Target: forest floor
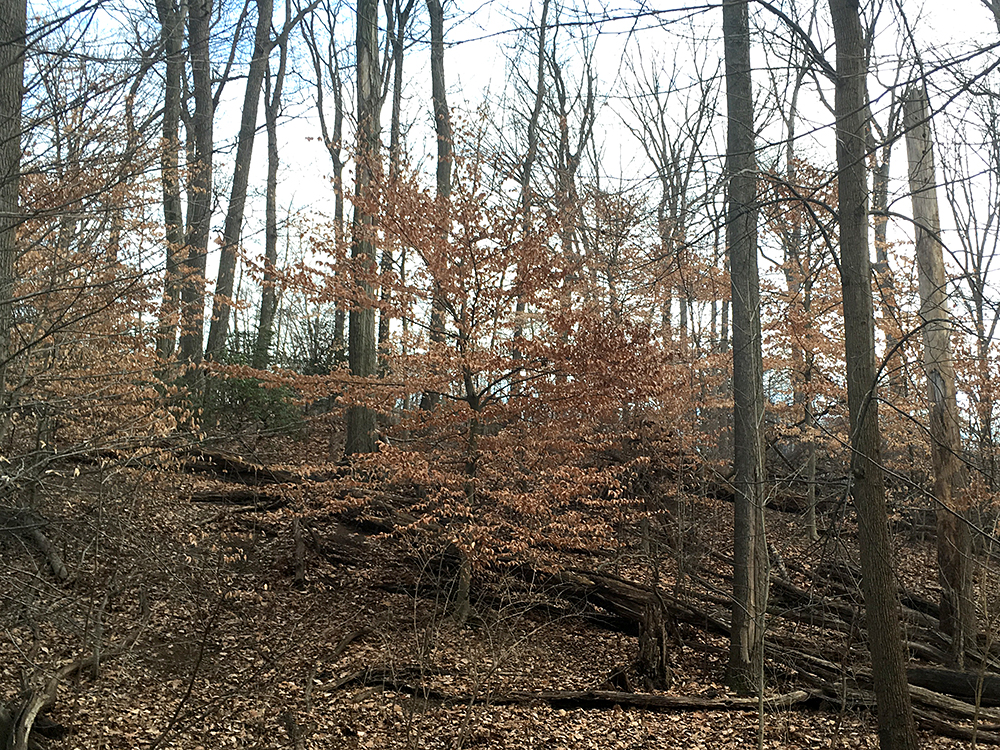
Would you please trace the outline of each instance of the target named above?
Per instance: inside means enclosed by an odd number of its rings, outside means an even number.
[[[619,706],[574,708],[539,700],[517,705],[497,705],[498,699],[515,693],[601,689],[636,657],[637,638],[597,624],[581,611],[503,570],[476,581],[471,616],[460,626],[450,614],[448,573],[434,546],[403,535],[366,534],[331,516],[313,515],[305,525],[304,556],[297,559],[291,511],[192,502],[192,495],[219,479],[182,472],[179,466],[108,469],[86,464],[67,467],[44,483],[35,505],[71,574],[65,583],[55,581],[38,550],[15,535],[0,536],[0,550],[9,572],[0,583],[0,680],[8,700],[82,658],[91,661],[63,679],[50,717],[70,731],[47,746],[67,749],[386,748],[748,748],[759,742],[766,748],[877,748],[872,713],[817,700],[785,709],[769,705],[770,697],[801,687],[786,670],[768,667],[763,711],[716,707],[653,711]],[[673,684],[663,695],[721,700],[732,695],[722,683],[727,645],[725,637],[685,622],[671,628]],[[696,571],[720,567],[711,555],[726,552],[732,505],[718,500],[688,502],[684,566]],[[806,567],[833,548],[807,541],[798,514],[769,512],[769,536],[787,563]],[[640,541],[628,535],[617,549],[595,554],[565,553],[559,561],[568,568],[608,570],[635,579],[646,575]],[[933,595],[933,542],[900,538],[901,574],[908,587]],[[815,632],[774,620],[775,636],[798,638],[806,649]],[[965,748],[970,743],[921,732],[922,747]],[[663,564],[663,587],[679,587],[676,561]],[[841,531],[840,554],[851,555],[849,527]],[[298,563],[304,563],[305,582],[294,582]]]

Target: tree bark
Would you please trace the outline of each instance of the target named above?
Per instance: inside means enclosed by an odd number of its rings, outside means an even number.
[[[7,399],[6,385],[12,347],[17,248],[16,235],[21,219],[19,209],[19,187],[20,183],[23,82],[26,35],[26,0],[3,0],[0,4],[0,408],[5,407]],[[5,408],[0,425],[0,434],[5,434],[9,416]]]
[[[358,0],[357,17],[358,159],[356,170],[356,196],[364,198],[374,178],[379,156],[381,89],[378,38],[378,0]],[[376,371],[375,309],[372,305],[373,285],[363,274],[357,281],[364,302],[358,302],[351,308],[349,320],[349,362],[351,373],[356,377],[372,377]],[[354,405],[347,410],[345,454],[357,453],[374,452],[376,448],[376,416],[373,410],[363,405]],[[356,203],[353,221],[352,258],[365,274],[374,274],[376,253],[370,230],[375,218],[368,213],[362,199]]]
[[[904,125],[909,165],[909,178],[915,234],[921,321],[923,325],[924,364],[930,408],[930,434],[934,492],[937,503],[937,551],[939,580],[941,584],[940,629],[952,638],[951,656],[954,666],[964,668],[966,647],[973,645],[977,629],[973,592],[971,535],[965,517],[968,507],[962,495],[964,480],[960,458],[962,448],[957,404],[954,366],[951,350],[951,319],[949,311],[936,190],[934,159],[930,128],[930,113],[925,89],[917,85],[907,92],[904,108]]]
[[[764,402],[757,240],[756,160],[755,155],[748,5],[747,0],[727,0],[723,5],[723,25],[726,73],[728,124],[726,172],[728,183],[727,241],[730,253],[733,314],[734,468],[735,472],[733,614],[727,679],[733,688],[746,695],[762,689],[763,628],[767,597],[768,563],[764,531],[765,474],[762,434]]]
[[[391,33],[393,74],[392,87],[392,106],[390,124],[389,155],[389,180],[392,185],[398,176],[400,165],[402,144],[401,121],[404,53],[404,34],[408,27],[415,0],[408,0],[405,6],[401,6],[401,0],[394,0],[395,31]],[[392,296],[389,281],[395,262],[392,244],[387,242],[382,251],[380,271],[381,284],[380,299],[382,304],[379,316],[378,331],[378,344],[382,358],[386,356],[392,316],[388,308]]]
[[[277,306],[276,274],[278,229],[277,224],[277,206],[276,197],[279,160],[277,133],[277,121],[281,106],[281,99],[287,63],[287,40],[280,41],[280,58],[278,71],[274,77],[273,90],[269,71],[266,78],[265,99],[265,115],[268,149],[265,219],[265,245],[264,272],[260,311],[252,364],[256,369],[263,369],[268,366],[270,358],[269,352],[273,333],[273,327]]]
[[[868,192],[866,168],[867,117],[866,54],[858,0],[829,0],[836,46],[836,93],[835,98],[841,264],[852,457],[852,494],[857,511],[866,617],[877,707],[880,746],[885,750],[914,750],[918,748],[906,678],[900,619],[885,498],[877,407],[872,275],[868,237]]]
[[[444,204],[449,203],[452,187],[452,163],[453,137],[449,106],[447,100],[444,61],[444,14],[441,0],[427,0],[431,34],[431,58],[432,100],[437,144],[436,191],[438,201]],[[432,344],[441,344],[444,340],[442,305],[436,286],[432,294],[432,301],[429,336]],[[436,408],[440,400],[440,394],[426,391],[422,396],[420,407],[428,411]]]
[[[186,257],[181,269],[182,296],[181,317],[180,353],[185,363],[197,365],[203,360],[205,290],[207,257],[212,215],[212,173],[214,109],[210,52],[209,44],[212,16],[212,0],[191,0],[188,22],[189,52],[191,63],[195,108],[191,121],[193,148],[188,160],[187,218]]]
[[[184,227],[179,170],[179,125],[181,113],[181,84],[184,73],[184,1],[180,8],[175,8],[172,0],[157,0],[156,5],[165,57],[165,80],[160,164],[166,253],[162,299],[157,337],[157,354],[165,360],[173,356],[176,345],[181,289],[180,268],[184,252]]]
[[[225,222],[221,252],[206,353],[207,359],[218,359],[225,354],[233,296],[237,251],[242,230],[249,176],[256,131],[261,88],[267,71],[274,0],[256,0],[257,18],[253,55],[250,62],[242,110],[234,172],[229,204]]]

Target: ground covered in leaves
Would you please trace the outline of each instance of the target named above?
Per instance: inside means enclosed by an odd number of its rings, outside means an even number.
[[[48,746],[67,749],[354,748],[746,748],[761,740],[766,748],[876,748],[872,714],[818,702],[779,710],[767,706],[768,696],[796,687],[789,674],[770,673],[763,715],[753,710],[698,709],[656,712],[620,707],[565,709],[541,701],[512,706],[492,704],[490,698],[518,692],[598,689],[636,657],[636,638],[599,625],[502,568],[479,580],[471,616],[461,625],[450,614],[450,581],[438,547],[422,539],[366,533],[331,516],[311,515],[297,555],[293,511],[191,502],[214,479],[147,462],[128,466],[68,465],[41,485],[35,504],[71,574],[68,582],[55,582],[42,555],[13,530],[0,536],[0,547],[8,572],[0,584],[0,676],[7,701],[84,656],[99,658],[63,681],[51,717],[70,731]],[[674,681],[666,695],[724,698],[725,639],[684,622],[672,627]],[[688,559],[663,562],[664,586],[677,586],[676,569],[726,552],[730,505],[721,501],[699,501],[688,506]],[[798,516],[774,512],[769,519],[772,540],[788,563],[805,565],[818,548],[802,534]],[[567,555],[564,564],[642,576],[642,543],[630,538],[599,556]],[[933,552],[927,541],[905,543],[905,573],[926,589]],[[924,747],[960,748],[968,743],[922,734]],[[304,563],[304,582],[294,580],[299,565]]]

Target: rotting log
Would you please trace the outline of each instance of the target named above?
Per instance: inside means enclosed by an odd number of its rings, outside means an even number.
[[[486,691],[475,694],[451,694],[429,686],[415,684],[399,678],[398,670],[361,670],[335,683],[337,689],[354,684],[385,689],[451,705],[465,705],[482,704],[510,706],[544,703],[556,708],[600,709],[618,706],[657,712],[693,710],[759,710],[758,697],[713,697],[701,695],[667,695],[606,690],[559,690],[519,691],[506,694],[497,694]],[[782,710],[808,701],[814,696],[806,690],[796,690],[786,693],[764,697],[764,710]]]
[[[978,705],[992,707],[1000,706],[1000,674],[922,667],[911,667],[908,671],[908,681],[912,685],[975,703],[978,699]]]

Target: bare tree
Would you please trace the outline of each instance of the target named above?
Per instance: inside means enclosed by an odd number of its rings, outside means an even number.
[[[951,658],[958,668],[964,668],[966,648],[974,643],[977,630],[973,589],[971,536],[967,519],[967,501],[963,499],[964,475],[960,458],[962,448],[951,340],[952,329],[940,232],[929,106],[924,88],[916,85],[907,92],[903,117],[909,164],[909,178],[916,238],[917,267],[923,329],[924,362],[930,411],[931,454],[937,517],[938,573],[942,588],[940,604],[940,625],[943,632],[951,636]]]
[[[714,123],[715,104],[719,94],[719,71],[708,68],[706,60],[699,59],[698,50],[678,49],[665,81],[661,76],[662,63],[655,59],[647,69],[633,66],[636,82],[635,94],[627,99],[632,115],[626,126],[641,145],[655,172],[660,189],[656,212],[660,248],[659,279],[666,286],[661,303],[661,320],[664,340],[669,340],[672,332],[672,298],[678,291],[681,308],[681,338],[686,337],[688,311],[691,306],[691,272],[684,257],[692,218],[698,207],[698,192],[706,203],[715,199],[714,185],[709,184],[703,149],[710,136]],[[683,79],[678,57],[693,54],[697,73],[690,82]],[[700,176],[706,178],[693,190]]]
[[[872,274],[868,239],[867,130],[868,111],[866,50],[860,16],[859,0],[830,0],[836,47],[836,91],[835,98],[841,263],[852,457],[851,464],[852,494],[857,512],[867,628],[877,706],[880,746],[885,750],[914,750],[918,747],[909,696],[900,625],[900,613],[886,506],[877,405]]]
[[[727,92],[728,133],[726,162],[729,202],[726,234],[730,257],[733,315],[734,479],[735,490],[734,525],[734,560],[732,626],[727,678],[733,687],[744,694],[763,690],[763,640],[769,570],[764,528],[765,480],[762,431],[764,403],[757,237],[757,169],[755,153],[748,3],[744,0],[727,0],[723,5],[723,23]]]
[[[389,180],[392,184],[397,178],[402,154],[402,117],[403,69],[405,46],[405,36],[408,32],[415,0],[386,0],[385,4],[387,16],[393,20],[389,28],[389,41],[391,57],[392,85],[389,150]],[[378,345],[384,357],[389,335],[391,316],[389,305],[391,294],[391,285],[388,279],[395,265],[393,244],[387,241],[382,251],[380,274],[383,280],[380,296],[382,305],[379,317],[378,334]],[[432,55],[434,42],[432,38]]]
[[[324,145],[331,159],[334,194],[334,241],[337,248],[342,247],[345,241],[343,176],[345,161],[343,154],[343,127],[345,115],[343,91],[344,87],[340,63],[340,53],[335,42],[336,10],[328,1],[321,4],[322,12],[304,15],[303,36],[315,75],[316,109]],[[339,357],[343,357],[345,349],[345,312],[342,305],[337,304],[334,321],[334,347]],[[329,122],[325,106],[325,93],[328,84],[331,89],[334,107],[332,126]],[[317,23],[321,26],[318,32]]]
[[[19,191],[21,164],[21,123],[26,32],[26,0],[6,0],[0,3],[0,407],[6,402],[6,382],[14,317],[13,313],[17,228],[20,222],[19,203]],[[6,415],[0,427],[0,434],[6,432]]]
[[[365,197],[378,166],[381,98],[381,73],[378,56],[378,0],[359,0],[357,11],[357,38],[358,155],[356,170],[356,194],[361,198]],[[371,230],[374,220],[362,201],[356,202],[353,221],[352,256],[361,274],[357,281],[361,298],[350,310],[348,351],[351,374],[358,377],[372,377],[376,372],[375,311],[373,305],[373,285],[365,276],[374,273],[376,253]],[[372,452],[376,450],[376,425],[375,412],[365,405],[353,405],[347,411],[345,454]]]
[[[230,198],[223,233],[222,246],[206,352],[208,359],[218,359],[224,354],[228,332],[233,293],[238,245],[241,236],[251,162],[257,126],[257,118],[261,89],[266,72],[271,45],[271,28],[273,12],[273,0],[256,0],[257,18],[253,51],[249,66],[241,114],[241,118]]]
[[[208,246],[211,226],[213,191],[212,161],[214,146],[214,120],[215,102],[212,90],[212,69],[210,53],[210,41],[213,7],[213,0],[190,0],[188,19],[188,44],[192,76],[195,108],[190,121],[188,138],[193,148],[188,157],[188,170],[186,256],[181,266],[182,291],[180,353],[184,362],[192,364],[201,363],[203,355],[205,291]]]
[[[164,359],[172,358],[176,344],[181,287],[180,270],[184,249],[184,233],[179,166],[182,79],[185,73],[184,30],[184,18],[186,14],[186,0],[177,7],[172,0],[157,0],[156,6],[165,58],[161,154],[160,163],[166,252],[162,300],[157,341],[157,353]]]
[[[453,137],[450,108],[448,104],[444,60],[444,10],[442,0],[426,0],[430,22],[431,40],[431,66],[433,111],[437,148],[436,175],[436,192],[438,200],[445,204],[450,200],[452,185],[453,147]],[[440,296],[435,288],[432,298],[429,336],[432,344],[440,344],[445,340]],[[426,392],[422,395],[420,407],[425,410],[433,410],[440,402],[440,393]]]
[[[277,182],[279,163],[277,124],[282,105],[282,93],[287,67],[288,38],[285,34],[278,40],[279,58],[277,71],[272,75],[269,66],[265,80],[265,119],[267,135],[267,181],[266,185],[264,273],[257,333],[253,354],[253,367],[260,369],[267,367],[278,300],[276,281],[278,227],[277,216]],[[291,5],[286,4],[286,28],[289,20]]]

